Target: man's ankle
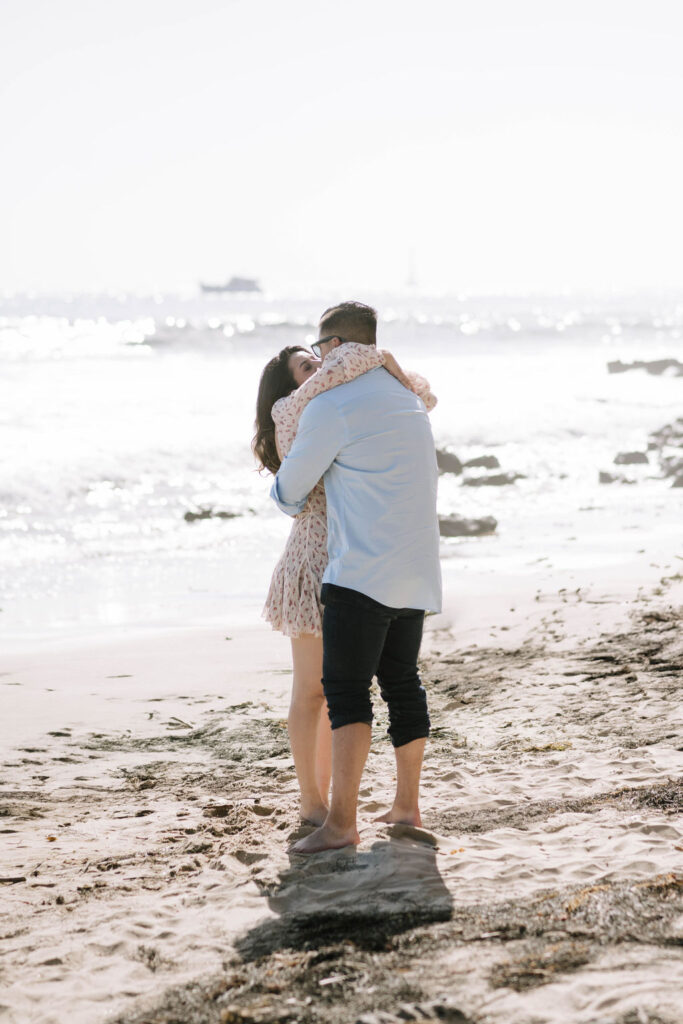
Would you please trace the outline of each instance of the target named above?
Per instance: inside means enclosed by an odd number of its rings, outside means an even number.
[[[421,827],[421,817],[418,805],[410,805],[402,806],[395,802],[392,806],[390,810],[383,815],[377,820],[389,823],[401,823]]]
[[[349,820],[347,817],[335,816],[331,809],[326,819],[324,825],[331,833],[338,835],[345,835],[351,833],[355,833],[357,826],[355,818]]]

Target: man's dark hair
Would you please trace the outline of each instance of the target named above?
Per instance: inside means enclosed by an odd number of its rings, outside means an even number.
[[[376,345],[377,311],[370,306],[356,301],[347,301],[329,308],[321,316],[319,328],[321,336],[337,335],[347,341],[368,345]]]

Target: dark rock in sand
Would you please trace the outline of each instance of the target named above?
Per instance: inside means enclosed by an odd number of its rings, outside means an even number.
[[[621,373],[633,369],[643,369],[648,373],[652,375],[660,375],[665,374],[673,376],[683,376],[683,364],[676,359],[670,358],[649,361],[637,360],[631,363],[624,363],[620,360],[609,362],[607,365],[609,373]]]
[[[465,468],[476,468],[495,469],[500,468],[500,463],[496,456],[492,455],[482,455],[468,460],[463,464]]]
[[[441,536],[450,537],[471,536],[469,537],[489,535],[495,532],[497,525],[497,521],[492,515],[479,518],[468,518],[454,514],[452,515],[439,517],[439,531]]]
[[[666,446],[683,447],[683,418],[678,417],[672,424],[667,424],[658,430],[651,433],[649,445],[650,448],[660,448]]]
[[[630,452],[618,453],[613,462],[618,465],[641,464],[646,464],[650,462],[646,453],[637,451]]]
[[[658,452],[661,475],[665,478],[673,478],[672,487],[683,487],[683,417],[680,417],[649,435],[648,450]],[[665,454],[666,449],[677,449],[682,454]]]
[[[437,465],[440,473],[444,473],[448,472],[458,474],[462,473],[463,466],[461,461],[455,454],[444,449],[436,449]]]
[[[599,471],[599,484],[606,484],[616,483],[627,484],[632,484],[636,481],[626,477],[622,474],[616,474],[603,471]]]
[[[660,465],[664,476],[666,477],[677,476],[683,474],[683,457],[669,456],[660,458]]]
[[[524,474],[511,472],[506,472],[502,473],[482,476],[471,477],[463,481],[464,485],[471,486],[502,486],[512,484],[517,480],[526,478]]]
[[[186,511],[183,518],[187,522],[191,522],[213,518],[224,519],[231,519],[239,517],[239,513],[217,510],[210,508],[201,508],[196,511]]]

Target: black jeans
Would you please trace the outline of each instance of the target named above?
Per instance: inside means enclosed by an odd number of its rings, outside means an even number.
[[[381,694],[388,706],[390,723],[388,731],[395,748],[419,738],[428,737],[430,724],[425,693],[417,669],[417,660],[423,631],[424,611],[407,608],[400,609],[388,607],[354,590],[325,583],[322,588],[323,618],[323,686],[333,730],[352,723],[372,724],[373,716],[369,692],[373,677],[377,676]]]

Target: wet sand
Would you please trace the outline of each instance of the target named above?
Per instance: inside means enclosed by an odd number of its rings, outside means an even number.
[[[306,859],[286,854],[291,840],[302,833],[285,723],[289,679],[287,642],[263,628],[226,638],[220,629],[174,631],[9,650],[0,680],[4,706],[13,710],[11,732],[4,733],[0,822],[1,845],[0,1020],[13,1024],[157,1024],[296,1021],[376,1024],[429,1019],[516,1024],[563,1022],[636,1024],[681,1021],[683,914],[683,786],[681,782],[682,563],[674,557],[594,571],[530,571],[524,579],[479,580],[469,609],[461,604],[429,623],[422,666],[435,728],[424,767],[422,830],[372,823],[390,801],[394,771],[381,701],[361,797],[361,847]]]

